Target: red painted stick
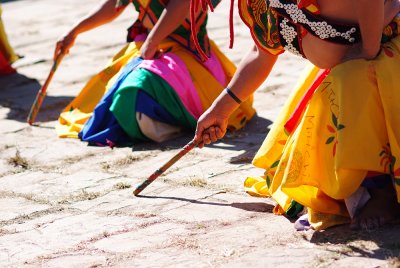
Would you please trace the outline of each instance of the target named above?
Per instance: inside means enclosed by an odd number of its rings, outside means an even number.
[[[39,110],[46,95],[46,92],[49,85],[57,68],[61,61],[64,55],[63,53],[60,53],[56,58],[45,82],[39,91],[33,103],[29,114],[27,120],[27,121],[31,126],[33,124],[35,120]]]
[[[160,168],[157,170],[149,177],[144,181],[134,190],[133,194],[136,196],[142,191],[150,184],[161,175],[170,167],[175,163],[182,157],[185,155],[195,147],[199,144],[195,143],[193,140],[186,145],[174,156],[166,163]]]

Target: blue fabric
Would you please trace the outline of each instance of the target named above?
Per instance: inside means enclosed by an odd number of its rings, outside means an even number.
[[[176,119],[173,118],[167,110],[158,103],[150,96],[145,92],[141,90],[139,90],[137,94],[136,107],[136,111],[142,113],[155,120],[166,123],[172,125],[179,125],[179,124]]]
[[[120,126],[112,113],[109,109],[112,103],[114,94],[124,79],[144,60],[140,57],[137,57],[128,63],[123,69],[115,84],[109,89],[95,108],[92,116],[85,124],[78,136],[82,141],[86,141],[92,144],[100,145],[104,145],[117,144],[129,143],[133,141]]]
[[[380,175],[372,177],[366,177],[362,183],[361,186],[368,188],[380,188],[380,189],[384,188],[388,185],[392,183],[392,180],[390,175],[388,174],[383,174],[381,175]]]

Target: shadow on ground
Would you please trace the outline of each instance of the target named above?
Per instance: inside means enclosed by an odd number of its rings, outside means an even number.
[[[384,260],[392,259],[394,263],[394,267],[400,267],[400,224],[398,223],[377,230],[357,231],[351,230],[348,225],[343,225],[328,229],[322,232],[315,232],[309,242],[322,246],[327,245],[337,245],[346,246],[340,248],[337,252],[333,251],[333,253],[348,254],[354,255],[354,253],[358,254],[359,256]],[[377,247],[371,247],[371,245],[367,245],[364,243],[375,243]]]
[[[0,107],[8,108],[9,110],[5,118],[7,119],[25,122],[33,102],[37,94],[41,87],[41,85],[37,80],[18,73],[5,76],[0,76]],[[53,121],[57,119],[61,111],[72,99],[72,97],[62,96],[47,96],[44,100],[36,121],[44,122]]]
[[[178,197],[160,196],[138,195],[137,197],[145,198],[150,199],[163,199],[180,201],[195,204],[204,205],[219,206],[228,207],[232,207],[248,211],[257,212],[265,212],[272,213],[274,206],[270,204],[263,202],[258,202],[240,203],[236,202],[230,203],[223,203],[217,202],[203,201],[195,199],[184,198]]]
[[[273,123],[269,120],[255,115],[247,124],[243,129],[233,132],[228,132],[226,136],[219,142],[206,146],[212,148],[222,148],[227,150],[240,151],[244,150],[244,152],[238,156],[231,158],[230,163],[237,164],[250,163],[269,131],[268,127]],[[187,132],[181,137],[161,143],[149,142],[139,142],[136,144],[131,145],[133,151],[138,151],[159,150],[164,151],[181,148],[193,139],[194,133]]]
[[[2,0],[1,3],[13,2],[20,1],[22,0]]]

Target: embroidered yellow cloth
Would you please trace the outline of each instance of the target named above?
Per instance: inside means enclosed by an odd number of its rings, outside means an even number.
[[[399,202],[400,200],[400,121],[399,107],[400,94],[398,87],[400,80],[400,36],[382,45],[382,53],[373,61],[354,60],[335,66],[313,95],[292,134],[285,132],[284,126],[299,101],[314,79],[318,71],[317,67],[310,67],[302,77],[300,82],[282,110],[267,137],[253,160],[255,166],[265,169],[264,177],[248,178],[245,182],[245,190],[252,195],[265,197],[271,196],[278,202],[277,213],[285,213],[293,200],[309,208],[309,221],[315,229],[322,229],[349,221],[348,213],[343,201],[358,189],[369,171],[388,174],[392,176]]]

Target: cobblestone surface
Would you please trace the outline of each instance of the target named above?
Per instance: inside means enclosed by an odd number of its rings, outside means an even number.
[[[33,1],[3,1],[3,19],[13,47],[24,58],[17,62],[18,74],[0,78],[0,247],[0,267],[279,267],[399,267],[400,233],[396,226],[373,232],[350,232],[346,226],[322,232],[295,232],[290,220],[272,214],[273,202],[268,199],[257,199],[243,194],[242,183],[247,175],[261,175],[262,171],[251,166],[250,162],[305,64],[304,60],[288,55],[282,56],[272,74],[256,93],[255,104],[259,114],[243,131],[229,134],[223,141],[202,150],[195,150],[182,159],[138,197],[132,195],[132,186],[140,182],[166,161],[191,139],[190,135],[162,144],[144,143],[128,148],[107,148],[89,147],[78,140],[57,138],[54,128],[57,117],[64,106],[77,94],[89,77],[99,70],[124,44],[125,31],[136,15],[131,7],[114,22],[81,35],[69,55],[63,60],[48,90],[48,94],[38,117],[39,126],[31,127],[24,122],[34,98],[50,70],[55,42],[76,20],[94,8],[98,1],[58,0],[37,0]],[[211,36],[236,64],[251,46],[251,40],[245,27],[235,15],[235,48],[228,50],[229,33],[227,12],[230,1],[224,1],[215,13],[210,15],[209,30]]]

